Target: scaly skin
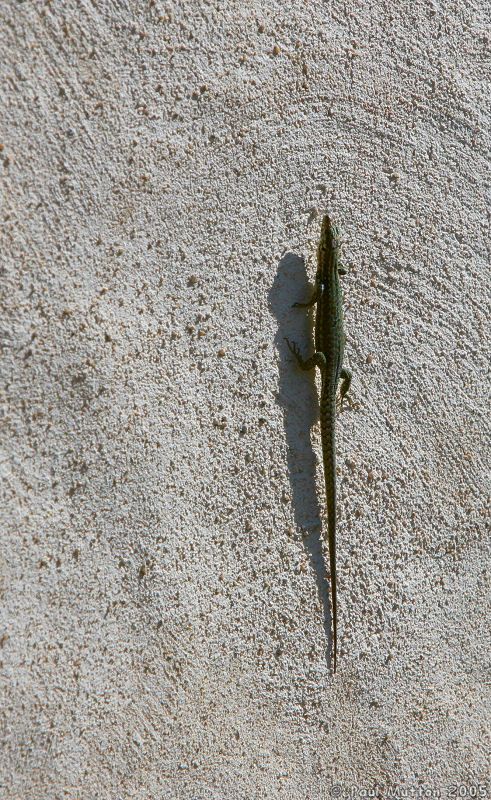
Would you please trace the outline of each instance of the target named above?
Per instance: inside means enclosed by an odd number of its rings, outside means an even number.
[[[338,275],[346,273],[339,261],[340,241],[338,231],[327,215],[323,218],[318,251],[318,266],[313,297],[307,303],[294,303],[295,307],[307,308],[317,303],[315,326],[315,352],[311,358],[304,361],[296,344],[286,340],[290,350],[303,370],[309,370],[317,366],[321,374],[320,419],[327,511],[331,590],[332,619],[333,625],[332,656],[333,672],[336,672],[337,651],[336,526],[336,474],[335,429],[336,398],[338,383],[341,378],[340,398],[341,402],[349,389],[351,381],[351,372],[343,366],[345,338],[343,326],[342,293]]]

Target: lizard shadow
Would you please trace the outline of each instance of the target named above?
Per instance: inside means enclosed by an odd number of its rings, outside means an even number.
[[[326,661],[330,667],[331,616],[329,584],[326,579],[327,565],[321,541],[323,516],[316,491],[316,457],[311,443],[310,430],[319,417],[319,404],[315,382],[315,370],[303,372],[298,368],[284,340],[285,336],[298,344],[305,357],[313,353],[313,322],[315,310],[309,309],[309,313],[291,307],[293,302],[306,300],[313,294],[313,287],[309,285],[304,260],[294,253],[288,252],[279,260],[277,272],[269,296],[269,306],[278,323],[278,330],[274,340],[281,360],[278,400],[283,410],[285,430],[288,450],[287,460],[289,477],[292,493],[292,504],[296,527],[302,531],[304,543],[316,581],[326,641]]]

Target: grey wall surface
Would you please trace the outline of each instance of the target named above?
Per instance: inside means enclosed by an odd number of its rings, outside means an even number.
[[[490,36],[485,2],[406,1],[180,2],[4,2],[0,2],[1,104],[1,402],[0,797],[10,800],[324,798],[376,796],[471,797],[489,780],[489,373],[490,339],[489,212]],[[340,412],[337,430],[339,525],[338,541],[340,654],[336,676],[331,671],[323,486],[318,418],[318,378],[298,370],[282,339],[295,338],[305,355],[312,351],[311,319],[290,304],[309,295],[321,217],[327,210],[344,230],[346,359],[353,372],[353,407]]]

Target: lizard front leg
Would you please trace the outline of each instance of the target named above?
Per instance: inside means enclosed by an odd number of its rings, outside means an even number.
[[[311,307],[316,304],[319,298],[319,290],[317,285],[310,300],[304,303],[299,302],[295,302],[291,307],[298,308],[307,308]]]

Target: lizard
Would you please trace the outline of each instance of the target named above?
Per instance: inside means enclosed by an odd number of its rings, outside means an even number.
[[[338,384],[341,379],[340,398],[341,404],[350,387],[352,375],[351,371],[343,366],[345,339],[343,324],[342,293],[338,276],[346,274],[346,270],[339,261],[340,241],[338,228],[332,224],[329,216],[325,215],[322,222],[317,258],[318,262],[313,296],[305,303],[294,303],[292,307],[309,308],[316,305],[315,331],[315,351],[311,358],[303,359],[297,344],[286,339],[287,345],[302,370],[309,370],[317,366],[321,372],[320,423],[325,484],[330,572],[332,630],[332,673],[336,673],[337,650],[336,521],[336,470],[335,429],[336,399]]]

